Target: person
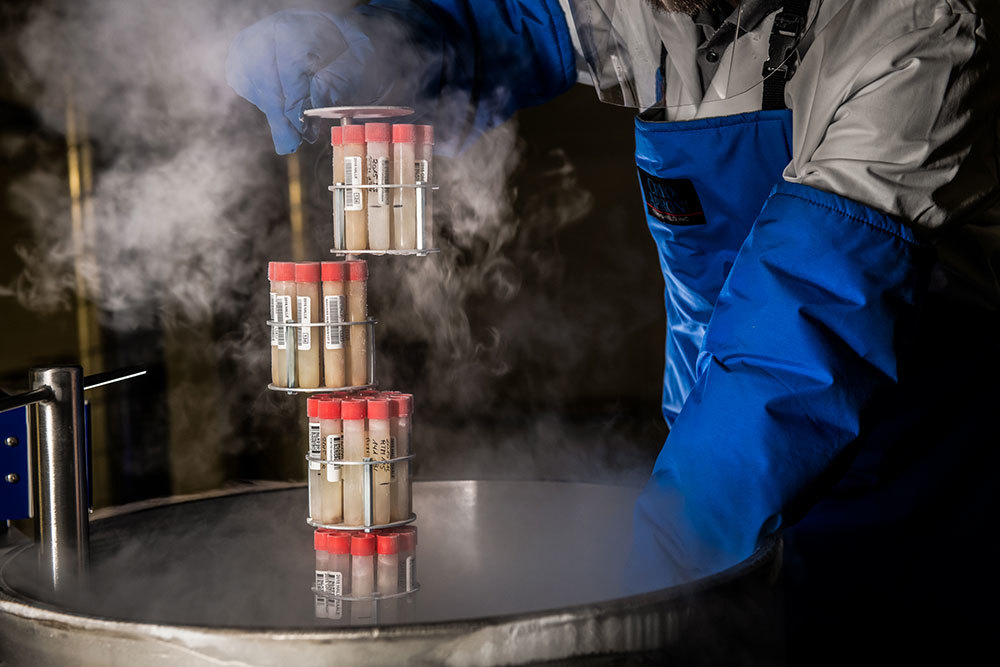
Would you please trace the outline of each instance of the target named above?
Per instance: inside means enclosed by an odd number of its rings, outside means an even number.
[[[749,556],[762,538],[781,530],[785,545],[784,573],[795,640],[802,651],[849,654],[871,638],[887,649],[949,643],[960,631],[968,644],[997,619],[996,533],[998,428],[993,425],[1000,368],[1000,55],[997,5],[987,0],[743,0],[506,0],[375,0],[346,13],[287,10],[249,27],[234,40],[226,68],[231,86],[266,114],[278,153],[292,152],[309,132],[301,114],[309,107],[355,104],[408,104],[438,126],[441,152],[455,153],[522,107],[543,103],[585,78],[604,101],[636,107],[635,154],[647,223],[657,247],[666,287],[667,333],[662,409],[671,430],[636,509],[636,574],[646,589],[718,571]]]

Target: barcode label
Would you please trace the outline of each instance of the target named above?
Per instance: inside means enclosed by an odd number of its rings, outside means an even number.
[[[289,322],[293,321],[293,313],[292,309],[291,296],[285,295],[280,295],[276,297],[277,321],[282,322]],[[278,332],[277,339],[277,347],[282,350],[287,349],[287,334],[288,328],[281,326],[277,327]]]
[[[336,571],[327,571],[325,574],[325,591],[329,594],[339,596],[343,595],[343,573]],[[335,619],[340,619],[342,616],[342,601],[339,599],[330,599],[328,602],[328,618]]]
[[[429,180],[429,160],[417,160],[415,163],[415,181],[418,183],[427,183]]]
[[[277,317],[276,313],[277,307],[277,294],[273,292],[270,292],[269,297],[269,319],[272,321],[277,321]],[[278,328],[272,325],[271,330],[271,346],[273,347],[277,346],[278,340]]]
[[[389,163],[388,158],[384,157],[377,158],[373,156],[367,156],[367,183],[371,185],[385,185],[388,181],[388,175]],[[378,188],[369,192],[369,206],[383,206],[388,204],[388,188]]]
[[[328,461],[333,460],[343,460],[344,455],[343,450],[343,439],[341,434],[328,434],[326,444],[326,457]],[[341,482],[341,471],[339,466],[327,465],[327,478],[329,482]]]
[[[362,175],[362,161],[360,156],[345,156],[344,160],[345,164],[345,185],[350,186],[359,185],[363,184]],[[352,211],[358,211],[362,210],[362,190],[359,188],[349,188],[345,190],[345,210]]]
[[[341,295],[324,296],[324,323],[340,323],[345,321],[345,297]],[[330,350],[343,348],[343,327],[325,327],[325,348]]]
[[[297,296],[298,316],[298,323],[311,323],[311,297],[305,296]],[[311,327],[298,327],[298,350],[311,350]]]
[[[408,556],[406,559],[406,565],[405,569],[406,573],[406,591],[410,591],[414,590],[416,584],[415,577],[415,556]]]
[[[309,422],[308,430],[309,456],[317,459],[322,458],[323,452],[323,446],[321,432],[321,424],[318,422]],[[317,470],[321,470],[321,463],[310,461],[309,465],[310,469]]]

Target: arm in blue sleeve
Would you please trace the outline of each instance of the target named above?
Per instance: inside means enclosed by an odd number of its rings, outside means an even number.
[[[740,251],[717,302],[698,361],[698,379],[676,421],[637,506],[632,578],[643,586],[664,585],[717,571],[750,556],[761,535],[772,532],[801,514],[832,464],[862,432],[862,412],[876,394],[898,382],[897,348],[907,336],[925,280],[924,250],[909,230],[890,217],[848,199],[797,184],[781,183],[774,189]]]
[[[447,144],[437,149],[447,154],[459,150],[486,130],[508,119],[518,108],[540,104],[567,90],[576,80],[575,57],[566,20],[558,0],[375,0],[357,10],[369,20],[364,29],[371,36],[381,63],[422,63],[416,76],[409,64],[398,67],[401,77],[409,77],[418,89],[414,90],[388,75],[379,102],[413,105],[421,115],[441,128]],[[324,101],[313,99],[313,106],[321,106]]]

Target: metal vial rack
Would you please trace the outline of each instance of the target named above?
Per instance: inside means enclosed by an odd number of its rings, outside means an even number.
[[[414,459],[416,454],[412,454],[385,459],[374,459],[366,457],[360,461],[332,460],[323,457],[305,456],[306,460],[311,463],[318,463],[337,466],[345,465],[352,466],[363,466],[362,471],[363,514],[364,520],[364,525],[325,524],[314,521],[310,516],[306,522],[315,528],[321,528],[335,530],[355,531],[362,530],[366,532],[410,524],[416,520],[416,516],[412,511],[408,518],[383,524],[373,524],[374,508],[374,482],[373,467],[377,465],[388,465]],[[411,479],[408,483],[413,484]]]
[[[271,329],[276,327],[283,328],[286,342],[288,386],[279,386],[272,383],[268,384],[267,388],[274,391],[283,391],[289,394],[302,393],[316,393],[336,391],[351,391],[372,388],[375,384],[374,337],[374,326],[378,321],[370,318],[363,321],[339,322],[335,323],[321,322],[310,323],[280,322],[267,319],[266,324]],[[369,384],[339,387],[300,388],[296,386],[297,382],[296,365],[298,350],[298,340],[297,329],[301,328],[334,327],[342,328],[350,326],[366,326],[367,359]],[[321,354],[324,349],[320,347]],[[347,338],[342,335],[342,340]]]

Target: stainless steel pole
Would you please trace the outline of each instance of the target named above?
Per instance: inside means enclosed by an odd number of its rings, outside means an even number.
[[[89,554],[89,521],[86,495],[85,434],[84,429],[83,374],[80,366],[61,366],[57,367],[32,369],[30,375],[32,389],[51,388],[52,398],[38,402],[32,411],[32,434],[37,444],[39,566],[42,573],[57,592],[83,577]]]

